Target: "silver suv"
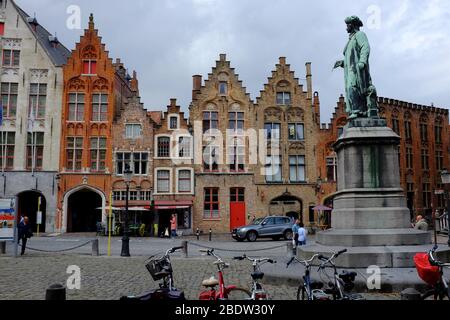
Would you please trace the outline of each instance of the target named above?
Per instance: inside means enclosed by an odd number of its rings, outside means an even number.
[[[286,240],[292,240],[293,235],[292,228],[294,221],[291,217],[274,216],[270,216],[268,217],[255,219],[252,223],[246,226],[238,228],[233,230],[231,234],[234,239],[240,242],[244,241],[246,238],[249,242],[253,242],[260,238],[271,238],[274,240],[278,240],[282,238],[282,237]]]

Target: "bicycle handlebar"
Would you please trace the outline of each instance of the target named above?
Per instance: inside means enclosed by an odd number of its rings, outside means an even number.
[[[436,252],[439,246],[435,245],[432,250],[429,251],[428,255],[429,261],[432,266],[443,267],[449,268],[450,267],[450,263],[444,263],[436,259],[434,255]]]
[[[331,262],[335,259],[339,257],[341,255],[347,252],[348,250],[346,249],[344,249],[336,253],[332,253],[334,254],[330,257],[329,258],[322,255],[319,255],[318,259],[322,261],[323,261],[319,268],[319,270],[325,268],[325,265]],[[334,264],[333,265],[334,267]]]
[[[182,246],[178,246],[180,247],[175,247],[170,249],[169,252],[169,253],[173,253],[179,250],[181,250],[185,247]]]
[[[277,263],[277,261],[269,258],[251,258],[244,254],[243,256],[234,257],[233,259],[235,260],[242,261],[247,259],[253,263],[260,263],[267,262],[272,264]]]
[[[316,254],[308,260],[300,260],[295,257],[292,257],[290,261],[287,264],[287,269],[289,266],[294,260],[308,267],[310,263],[314,261],[314,259],[318,257],[320,260],[321,255],[317,254]]]

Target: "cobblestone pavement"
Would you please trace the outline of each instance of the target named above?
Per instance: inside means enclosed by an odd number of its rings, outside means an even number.
[[[144,265],[145,258],[141,257],[124,258],[116,257],[111,258],[74,255],[34,255],[15,259],[8,257],[0,258],[0,267],[2,274],[0,281],[0,300],[43,300],[45,296],[45,290],[49,285],[57,283],[65,284],[69,276],[66,272],[68,266],[77,264],[81,269],[81,290],[67,290],[67,300],[113,300],[118,299],[123,295],[137,295],[145,292],[156,285]],[[185,259],[178,254],[172,258],[176,286],[185,291],[187,299],[197,299],[202,289],[200,285],[202,281],[216,274],[216,267],[212,264],[214,260],[207,257],[201,257]],[[250,283],[251,264],[233,261],[230,268],[226,270],[225,277],[226,283],[248,288]],[[270,292],[274,300],[295,300],[296,288],[285,285],[266,285],[266,289]],[[366,299],[389,300],[398,299],[399,295],[391,294],[372,294],[366,295]]]

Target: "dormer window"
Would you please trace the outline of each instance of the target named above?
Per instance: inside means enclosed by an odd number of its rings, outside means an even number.
[[[178,129],[178,117],[174,116],[171,116],[169,119],[169,126],[171,130],[174,130]]]
[[[291,93],[289,92],[278,92],[277,95],[277,105],[291,105]]]
[[[97,73],[97,61],[95,60],[84,60],[83,63],[83,74],[86,75],[96,75]]]
[[[219,94],[222,95],[227,95],[228,93],[228,86],[227,82],[223,81],[219,83]]]

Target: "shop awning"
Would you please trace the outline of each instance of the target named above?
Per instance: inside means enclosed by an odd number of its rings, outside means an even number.
[[[183,209],[187,209],[193,206],[193,204],[192,200],[186,201],[167,201],[159,200],[161,201],[156,200],[154,203],[155,207],[153,207],[157,210],[164,210]]]

